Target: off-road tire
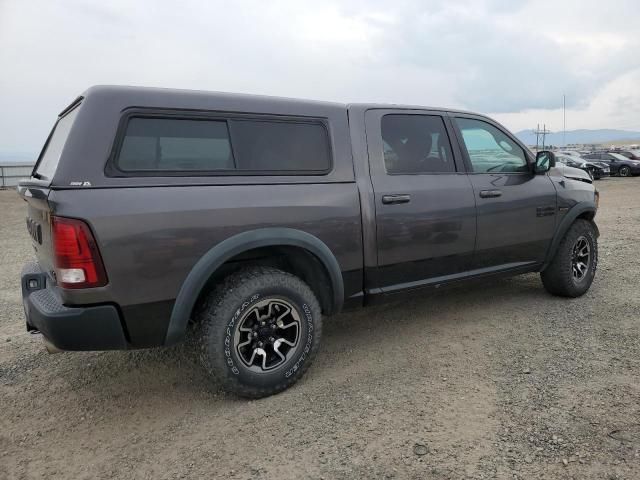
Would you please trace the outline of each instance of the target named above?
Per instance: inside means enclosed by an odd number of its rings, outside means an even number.
[[[302,377],[311,364],[319,345],[322,327],[321,309],[315,295],[308,285],[299,278],[289,273],[271,267],[248,267],[231,274],[206,297],[198,312],[197,336],[200,360],[205,369],[225,390],[243,397],[259,398],[275,394],[288,388]],[[298,342],[280,366],[271,370],[259,372],[253,371],[243,363],[236,344],[238,335],[246,335],[239,331],[239,325],[252,309],[270,299],[283,300],[296,309],[299,317]]]
[[[578,219],[572,224],[559,245],[552,261],[541,274],[542,283],[547,291],[554,295],[566,297],[579,297],[588,291],[593,281],[596,271],[598,258],[596,229],[592,223],[583,219]],[[588,268],[583,278],[575,280],[573,270],[573,251],[578,241],[583,238],[588,242],[590,249]]]

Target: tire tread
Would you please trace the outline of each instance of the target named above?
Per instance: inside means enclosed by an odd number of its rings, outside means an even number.
[[[321,336],[321,328],[320,306],[311,288],[295,275],[275,268],[263,266],[255,266],[243,268],[229,275],[205,297],[197,319],[197,328],[198,354],[200,362],[207,373],[221,384],[224,389],[243,397],[256,399],[275,394],[288,388],[302,377],[313,361]],[[239,299],[250,296],[252,285],[262,282],[270,282],[276,280],[286,283],[289,288],[299,290],[309,304],[314,316],[314,337],[312,346],[307,357],[298,370],[288,378],[270,387],[251,386],[240,382],[238,376],[231,373],[221,353],[212,349],[211,345],[223,345],[229,307]]]
[[[581,296],[588,291],[593,280],[597,266],[598,255],[597,248],[597,241],[594,227],[590,221],[583,219],[577,219],[570,227],[558,246],[553,259],[547,268],[541,272],[541,278],[544,288],[550,293],[554,295],[573,298]],[[566,260],[571,257],[571,250],[575,242],[580,235],[587,235],[591,237],[592,241],[592,275],[590,280],[583,285],[576,285],[572,279],[571,262]]]

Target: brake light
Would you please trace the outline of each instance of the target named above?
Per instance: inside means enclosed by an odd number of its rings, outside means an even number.
[[[59,217],[52,217],[52,240],[57,281],[64,288],[87,288],[104,286],[107,282],[106,273],[93,235],[87,224],[81,220]]]

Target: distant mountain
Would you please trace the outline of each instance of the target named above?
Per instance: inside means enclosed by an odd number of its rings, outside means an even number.
[[[610,129],[589,130],[585,129],[575,130],[567,131],[564,139],[562,131],[547,134],[545,140],[546,145],[562,146],[564,141],[568,144],[596,144],[619,141],[628,141],[631,143],[640,143],[640,132]],[[524,130],[516,133],[516,136],[527,145],[536,145],[536,135],[533,130]]]

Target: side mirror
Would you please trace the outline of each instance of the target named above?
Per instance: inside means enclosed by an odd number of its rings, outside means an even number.
[[[536,160],[534,170],[536,174],[546,173],[553,167],[556,165],[556,159],[554,153],[550,151],[545,150],[537,152],[536,156]]]

